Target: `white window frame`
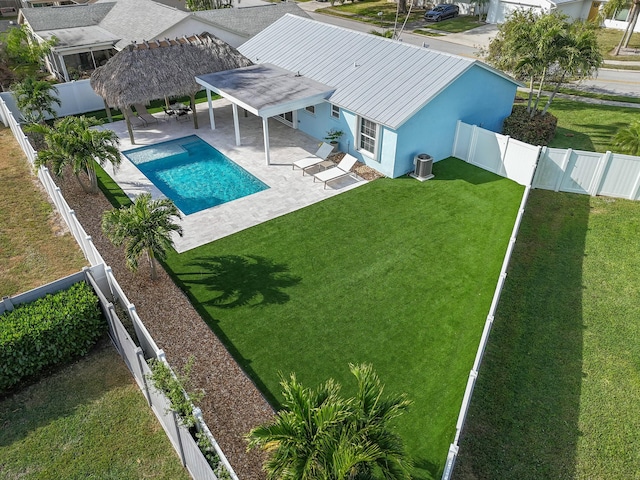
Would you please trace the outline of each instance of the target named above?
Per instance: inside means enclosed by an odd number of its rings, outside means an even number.
[[[340,107],[336,106],[338,105],[330,104],[331,106],[330,112],[330,116],[335,119],[339,119],[340,117]]]
[[[358,116],[357,129],[357,150],[376,161],[378,161],[378,155],[380,139],[380,133],[381,131],[380,124],[371,120]],[[375,137],[367,137],[373,139],[374,145],[373,152],[365,149],[361,146],[362,137],[367,135],[363,135],[362,130],[363,120],[373,123],[375,126]]]

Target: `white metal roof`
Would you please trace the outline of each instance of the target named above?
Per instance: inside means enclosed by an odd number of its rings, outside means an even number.
[[[330,102],[376,122],[396,129],[434,98],[452,82],[476,64],[517,84],[514,80],[478,61],[432,50],[287,14],[238,48],[241,53],[255,63],[270,63],[335,88],[335,92],[329,97]]]

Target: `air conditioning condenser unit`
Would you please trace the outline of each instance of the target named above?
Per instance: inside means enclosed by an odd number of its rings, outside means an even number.
[[[413,161],[414,165],[414,172],[410,174],[410,176],[419,180],[420,181],[425,181],[434,177],[432,173],[433,157],[427,154],[422,153],[415,156]]]

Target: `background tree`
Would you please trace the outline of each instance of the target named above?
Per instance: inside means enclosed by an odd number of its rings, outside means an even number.
[[[350,365],[350,369],[358,384],[357,395],[351,398],[343,398],[340,394],[340,385],[331,379],[315,389],[303,387],[292,373],[289,380],[281,380],[284,398],[283,407],[272,422],[254,428],[247,436],[250,449],[257,447],[271,453],[264,466],[268,479],[308,480],[395,479],[409,479],[410,463],[406,456],[402,439],[391,429],[390,422],[404,412],[410,403],[404,395],[383,396],[384,388],[371,365]]]
[[[509,73],[519,80],[529,80],[529,94],[527,108],[531,118],[536,115],[544,84],[550,79],[555,85],[555,92],[564,81],[587,78],[591,76],[603,62],[598,47],[595,26],[582,22],[569,23],[566,16],[557,12],[539,15],[529,11],[516,11],[500,26],[496,38],[490,43],[487,60],[493,66]],[[546,113],[555,93],[551,97],[542,113]],[[536,82],[538,86],[537,94],[533,95]]]
[[[629,125],[620,129],[614,137],[614,146],[618,148],[623,153],[636,156],[640,156],[640,121],[635,121]]]
[[[604,18],[613,18],[617,12],[630,5],[630,11],[627,20],[627,26],[620,40],[613,53],[617,56],[622,48],[628,48],[630,41],[635,29],[640,13],[640,0],[632,0],[630,3],[629,0],[610,0],[605,2],[603,8],[603,14]]]
[[[54,36],[51,40],[40,43],[30,38],[28,31],[24,25],[19,27],[11,28],[0,35],[0,42],[3,46],[7,56],[10,61],[17,64],[40,64],[50,52],[53,46],[58,42]]]
[[[151,277],[154,281],[157,277],[156,264],[156,258],[165,259],[167,250],[174,245],[170,234],[175,231],[182,237],[183,232],[181,227],[173,221],[173,217],[181,218],[180,212],[173,202],[169,199],[152,200],[151,194],[145,193],[138,196],[132,205],[103,213],[102,228],[106,236],[117,246],[125,245],[125,254],[127,266],[135,272],[138,267],[138,262],[141,255],[146,254],[151,270]]]
[[[62,177],[66,166],[70,166],[74,174],[85,191],[92,193],[98,192],[97,179],[95,169],[96,163],[103,165],[108,161],[115,169],[122,162],[118,148],[119,140],[115,132],[106,129],[100,130],[91,128],[102,124],[97,120],[82,116],[80,117],[66,117],[56,122],[53,127],[46,124],[39,124],[28,127],[27,131],[39,133],[43,135],[47,148],[39,151],[36,161],[36,166],[49,165],[56,176]],[[83,183],[80,176],[83,173],[87,174],[89,181],[88,186]]]
[[[54,103],[61,107],[61,102],[57,96],[58,92],[57,88],[46,81],[38,80],[32,76],[27,76],[23,81],[12,85],[11,89],[16,99],[17,105],[21,112],[24,119],[27,123],[44,123],[47,114],[55,118],[57,114],[53,108]]]

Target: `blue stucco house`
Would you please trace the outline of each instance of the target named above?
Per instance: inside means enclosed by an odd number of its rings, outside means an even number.
[[[340,139],[340,149],[353,155],[367,165],[389,177],[397,177],[412,171],[414,155],[426,152],[437,161],[450,156],[458,120],[500,132],[504,118],[510,114],[518,83],[507,75],[479,61],[448,54],[291,15],[285,15],[237,49],[255,64],[251,67],[201,76],[196,79],[209,93],[213,91],[229,99],[233,104],[262,117],[265,130],[265,148],[268,163],[268,118],[275,118],[318,139],[323,139],[329,130],[335,129],[345,133]]]

